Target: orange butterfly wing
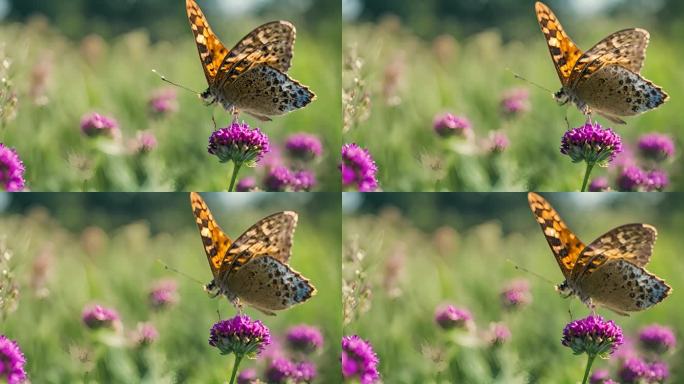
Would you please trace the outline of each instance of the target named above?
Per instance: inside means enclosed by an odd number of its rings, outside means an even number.
[[[202,240],[203,246],[209,262],[214,278],[217,278],[223,264],[228,250],[232,244],[231,240],[223,231],[214,219],[208,207],[199,194],[191,191],[190,195],[191,205]]]
[[[564,86],[569,84],[569,80],[576,62],[583,53],[567,35],[555,15],[548,6],[540,2],[536,2],[535,9],[538,22],[545,37],[551,57],[561,82]]]
[[[195,0],[186,0],[186,9],[191,28],[194,35],[198,51],[203,67],[208,84],[213,84],[215,78],[224,59],[228,55],[228,51],[211,29],[203,13]]]

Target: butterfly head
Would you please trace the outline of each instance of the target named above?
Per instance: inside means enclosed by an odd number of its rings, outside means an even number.
[[[204,286],[204,289],[210,297],[214,298],[221,294],[221,290],[220,289],[217,285],[213,279],[212,281]]]
[[[567,298],[571,296],[575,293],[573,289],[568,285],[567,280],[565,281],[555,287],[556,290],[562,297]]]
[[[209,88],[203,92],[199,94],[199,95],[201,99],[205,104],[207,106],[211,105],[217,101],[216,98],[212,92],[211,93]]]
[[[553,96],[556,101],[559,105],[564,105],[568,103],[571,99],[567,92],[566,93],[565,88],[561,88],[560,90],[553,94]]]

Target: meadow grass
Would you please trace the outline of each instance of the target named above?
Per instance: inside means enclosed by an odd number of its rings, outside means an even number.
[[[0,41],[11,64],[10,79],[20,102],[16,118],[1,128],[0,141],[16,149],[26,165],[27,188],[36,191],[163,191],[188,190],[218,191],[227,189],[232,164],[219,164],[218,159],[207,153],[208,138],[213,129],[212,113],[221,129],[231,121],[229,115],[219,107],[206,108],[196,95],[176,88],[180,110],[168,116],[157,117],[151,116],[148,101],[154,90],[167,87],[151,69],[157,70],[172,80],[202,93],[207,86],[190,29],[175,40],[151,42],[143,28],[105,41],[92,34],[79,42],[69,40],[43,22],[34,21],[23,24],[5,24],[0,27]],[[337,150],[341,147],[339,94],[340,86],[340,37],[333,33],[300,28],[292,66],[289,75],[310,87],[319,97],[306,108],[268,122],[261,122],[243,114],[239,117],[269,134],[272,147],[281,149],[287,136],[297,132],[309,132],[317,135],[323,143],[323,158],[306,166],[316,172],[318,183],[314,190],[331,191],[339,190]],[[122,147],[86,138],[79,130],[81,116],[93,111],[114,117],[119,123],[123,135]],[[146,155],[134,155],[128,149],[128,142],[144,129],[151,132],[157,137],[158,147]],[[230,34],[220,27],[222,41],[229,47],[262,21],[246,19],[231,23]],[[240,176],[263,176],[266,167],[241,170]],[[41,90],[35,98],[31,92],[32,88]]]
[[[371,209],[362,209],[344,216],[343,235],[344,248],[343,273],[346,285],[362,276],[363,294],[354,293],[358,305],[345,320],[344,334],[357,334],[371,342],[380,360],[380,373],[386,383],[576,383],[581,381],[587,357],[574,356],[570,349],[561,345],[563,327],[571,320],[586,317],[590,311],[575,298],[564,300],[554,290],[553,284],[542,278],[561,283],[562,275],[537,224],[530,213],[525,194],[467,195],[451,194],[449,199],[431,194],[414,194],[411,199],[391,198],[384,205],[376,197]],[[673,288],[672,295],[653,308],[624,317],[600,308],[598,314],[615,321],[633,341],[639,329],[648,324],[657,323],[672,327],[677,335],[684,334],[684,315],[678,298],[683,272],[679,257],[682,242],[678,229],[684,217],[681,209],[659,214],[680,197],[668,195],[664,200],[650,199],[644,200],[613,196],[597,205],[591,205],[588,196],[547,195],[568,224],[585,243],[614,227],[628,222],[646,222],[658,227],[658,239],[648,270],[666,280]],[[472,311],[476,329],[469,333],[457,330],[450,332],[440,329],[434,321],[436,308],[445,302]],[[513,311],[505,310],[500,301],[500,291],[513,279],[526,279],[530,285],[532,303]],[[511,339],[497,347],[487,344],[487,332],[491,322],[502,322],[510,329]],[[671,382],[682,382],[681,350],[676,349],[674,354],[665,358],[670,362]],[[617,358],[598,360],[593,368],[609,368],[614,379]],[[472,203],[466,212],[440,202],[457,200],[466,198]],[[361,264],[353,264],[348,256],[354,253],[363,255]],[[515,268],[516,264],[541,275],[542,279]],[[345,304],[353,301],[344,296]]]
[[[369,149],[378,164],[380,185],[384,191],[517,191],[521,190],[566,191],[580,190],[584,165],[574,164],[559,152],[561,137],[566,128],[564,107],[559,107],[549,93],[514,77],[513,71],[556,92],[560,86],[541,32],[523,40],[510,40],[495,28],[462,38],[444,34],[430,41],[416,36],[396,19],[388,18],[378,23],[346,24],[342,30],[346,59],[361,64],[360,69],[344,71],[343,88],[365,95],[352,101],[353,106],[364,111],[362,117],[345,126],[344,142],[354,142]],[[618,131],[627,146],[633,147],[641,134],[653,131],[669,134],[678,145],[683,141],[680,114],[684,78],[678,64],[684,58],[678,49],[677,36],[651,31],[651,42],[642,74],[664,88],[671,98],[666,104],[639,117],[627,119],[627,126],[619,126],[597,116],[595,120]],[[436,135],[432,127],[434,116],[444,112],[465,116],[472,122],[475,140],[465,147],[458,139],[445,140]],[[640,23],[630,20],[592,20],[592,29],[580,28],[572,35],[575,42],[586,49],[613,31]],[[500,105],[502,94],[513,87],[529,90],[531,108],[526,114],[510,117],[502,113]],[[486,150],[488,134],[499,130],[510,138],[510,145],[503,153],[492,155]],[[671,178],[670,191],[682,188],[682,168],[678,159],[664,166]],[[581,125],[586,120],[573,105],[566,110],[571,128]],[[592,176],[607,176],[614,180],[617,169],[595,169]],[[538,32],[538,27],[532,17],[529,23],[518,26]]]
[[[70,223],[81,229],[72,230],[39,206],[33,206],[18,214],[6,215],[0,218],[3,247],[14,253],[9,265],[20,292],[16,310],[2,320],[2,333],[18,342],[26,356],[30,382],[188,383],[226,382],[233,363],[233,356],[221,356],[218,350],[208,345],[209,330],[216,321],[234,316],[236,311],[225,298],[209,299],[199,283],[166,269],[158,260],[190,276],[207,283],[211,276],[186,194],[178,194],[169,200],[168,210],[181,210],[186,218],[175,230],[155,232],[145,218],[130,211],[120,213],[128,219],[127,224],[111,228],[88,225],[89,213],[72,209]],[[339,344],[341,336],[340,273],[338,251],[321,252],[341,248],[339,202],[337,195],[320,194],[308,199],[282,199],[272,196],[244,202],[241,208],[223,209],[220,201],[229,197],[206,194],[206,199],[222,228],[234,238],[260,218],[278,210],[292,209],[299,212],[299,225],[295,234],[291,266],[310,279],[319,293],[307,302],[271,317],[249,308],[245,310],[249,316],[262,320],[280,342],[281,350],[288,354],[283,336],[289,327],[299,324],[309,324],[320,328],[324,338],[323,348],[309,358],[317,364],[319,383],[335,382],[339,376]],[[152,322],[159,332],[159,339],[146,348],[137,348],[128,344],[120,345],[86,328],[80,319],[84,307],[94,302],[117,310],[121,316],[126,338],[142,320]],[[153,312],[148,303],[148,293],[155,280],[171,278],[178,283],[179,303],[166,310]],[[266,361],[261,359],[244,361],[240,368],[256,367],[261,374]],[[137,197],[129,195],[132,205]],[[311,208],[323,205],[330,209]]]

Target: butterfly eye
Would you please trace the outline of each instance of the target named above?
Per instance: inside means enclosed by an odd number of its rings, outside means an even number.
[[[562,89],[553,94],[554,99],[556,100],[558,104],[563,105],[564,105],[569,102],[569,98],[567,94],[565,93],[563,89]]]

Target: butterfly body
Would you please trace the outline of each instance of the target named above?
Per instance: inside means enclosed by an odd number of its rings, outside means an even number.
[[[297,220],[297,214],[289,211],[276,213],[260,220],[233,242],[219,227],[206,204],[198,194],[193,192],[191,196],[191,203],[196,221],[214,279],[204,288],[212,297],[223,295],[240,310],[243,303],[270,315],[275,315],[274,311],[286,309],[294,305],[305,301],[315,295],[316,290],[306,278],[287,264],[291,253],[292,239]]]
[[[273,21],[257,27],[242,39],[230,51],[225,47],[211,29],[205,17],[195,0],[185,0],[188,17],[208,84],[208,89],[199,96],[208,106],[216,103],[235,114],[243,111],[262,120],[270,120],[270,116],[282,115],[305,106],[315,99],[315,94],[308,88],[287,75],[293,56],[293,49],[296,33],[294,25],[286,21]]]
[[[547,43],[551,57],[562,85],[561,89],[554,94],[554,99],[562,105],[572,102],[584,114],[589,116],[595,112],[614,122],[624,124],[620,116],[633,116],[655,108],[662,104],[668,99],[668,95],[658,86],[640,75],[650,37],[648,31],[638,28],[625,29],[609,35],[587,51],[583,53],[567,35],[553,12],[541,2],[537,2],[535,8],[538,21]]]
[[[565,298],[575,295],[590,308],[600,305],[624,316],[629,312],[644,310],[658,303],[668,296],[671,290],[667,283],[645,269],[646,264],[650,261],[657,232],[654,227],[646,224],[629,224],[618,227],[606,233],[588,245],[584,245],[566,225],[550,204],[539,195],[530,192],[528,199],[530,207],[543,232],[565,278],[555,289]]]

